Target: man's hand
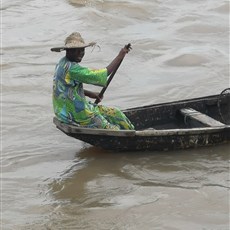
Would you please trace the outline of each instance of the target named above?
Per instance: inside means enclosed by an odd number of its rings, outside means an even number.
[[[101,101],[103,98],[104,97],[100,97],[99,94],[99,93],[86,90],[84,90],[85,96],[88,96],[90,98],[99,100],[100,103]]]
[[[129,44],[125,46],[125,47],[120,50],[119,55],[121,55],[123,58],[128,52],[129,54],[129,52],[132,48],[130,42]]]

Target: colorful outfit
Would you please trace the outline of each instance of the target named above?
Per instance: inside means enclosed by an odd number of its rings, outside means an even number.
[[[53,106],[56,117],[61,121],[68,124],[72,124],[79,125],[84,127],[93,128],[98,128],[118,130],[121,129],[134,129],[134,127],[125,115],[118,109],[94,104],[86,100],[84,94],[83,83],[97,85],[101,86],[105,86],[107,82],[107,69],[94,70],[80,66],[77,62],[71,62],[65,57],[63,57],[56,66],[53,84]]]

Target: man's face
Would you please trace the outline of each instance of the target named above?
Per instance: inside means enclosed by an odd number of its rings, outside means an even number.
[[[83,57],[84,57],[85,53],[85,48],[79,48],[75,49],[71,49],[70,52],[71,57],[72,61],[74,61],[78,63],[81,62]]]

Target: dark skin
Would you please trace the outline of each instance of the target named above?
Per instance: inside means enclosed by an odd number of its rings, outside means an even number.
[[[85,54],[85,48],[77,48],[75,49],[66,49],[66,56],[69,61],[74,62],[80,63],[82,60]],[[127,48],[128,47],[125,47],[121,49],[119,53],[114,59],[106,68],[108,72],[108,75],[110,75],[117,67],[121,61],[125,56],[131,49],[131,47]],[[99,102],[103,99],[98,96],[100,94],[86,90],[84,90],[84,94],[90,98],[99,100]]]

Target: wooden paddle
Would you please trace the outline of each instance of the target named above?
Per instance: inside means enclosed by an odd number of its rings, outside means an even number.
[[[98,96],[100,97],[98,98],[102,98],[105,92],[108,87],[108,86],[112,80],[114,76],[122,62],[124,58],[120,61],[120,62],[116,68],[111,74],[107,82],[107,85],[104,87],[103,88],[99,94]],[[125,45],[125,48],[129,49],[131,46],[130,42],[129,44]],[[94,103],[97,104],[101,101],[98,99],[96,99]]]

